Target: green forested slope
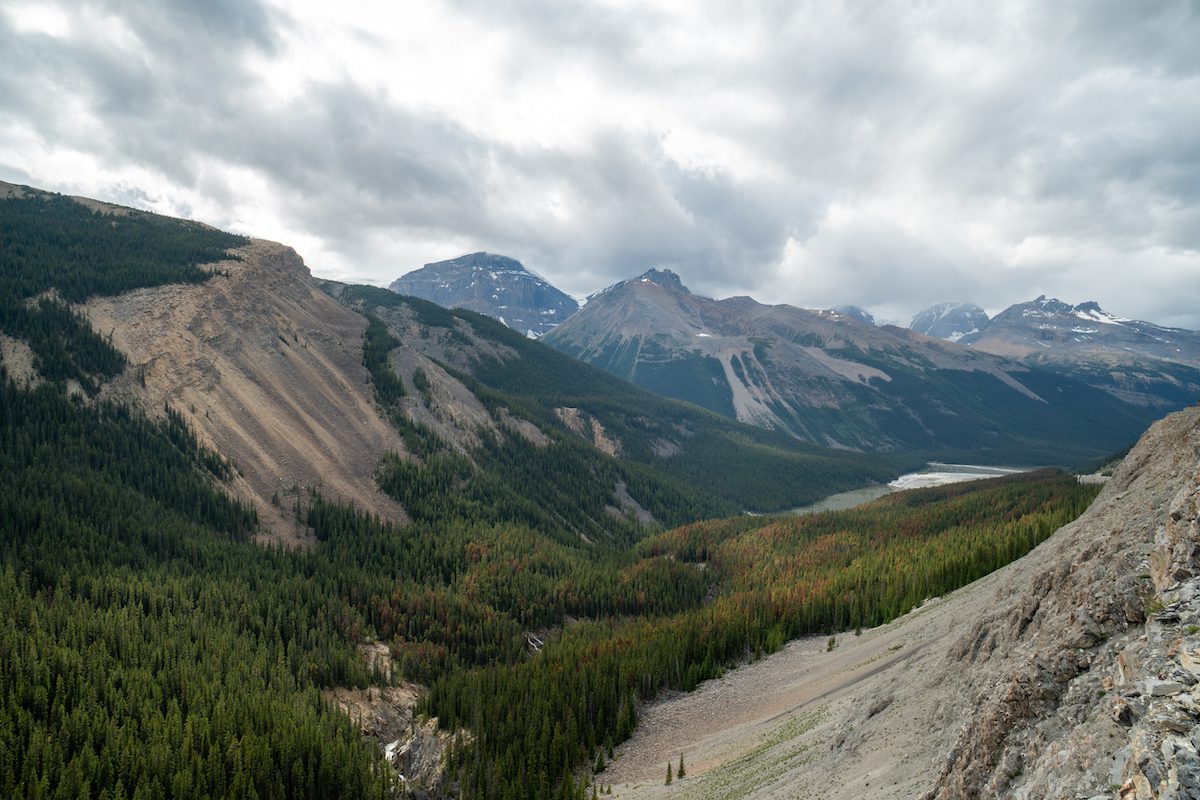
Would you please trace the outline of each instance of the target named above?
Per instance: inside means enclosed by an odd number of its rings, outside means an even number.
[[[360,644],[386,642],[404,677],[432,687],[424,706],[449,730],[467,727],[474,741],[456,748],[450,765],[466,798],[578,797],[600,750],[631,733],[638,703],[666,687],[690,688],[734,662],[776,648],[790,636],[878,622],[1015,558],[1083,507],[1092,492],[1062,475],[1046,474],[896,496],[856,512],[792,519],[743,516],[655,533],[603,513],[600,505],[620,478],[666,522],[720,513],[764,480],[764,506],[811,469],[817,482],[889,473],[897,467],[801,448],[678,404],[642,405],[641,395],[588,368],[542,360],[537,349],[510,365],[483,361],[459,373],[487,405],[500,403],[551,431],[551,447],[485,444],[469,454],[459,453],[400,413],[400,400],[424,389],[390,374],[389,356],[399,344],[378,319],[367,327],[363,355],[382,407],[391,413],[418,459],[382,464],[380,482],[406,503],[414,522],[399,527],[311,492],[300,494],[293,511],[317,536],[311,551],[270,550],[252,543],[255,513],[225,492],[234,465],[204,449],[171,408],[155,421],[126,406],[68,395],[61,381],[18,386],[0,372],[0,798],[385,798],[398,792],[395,776],[345,716],[325,705],[320,689],[385,682],[361,658]],[[155,282],[205,278],[190,265],[218,254],[187,244],[191,225],[157,218],[147,240],[167,248],[171,270],[151,268],[121,279],[121,257],[79,268],[78,297]],[[613,459],[554,425],[555,403],[584,403],[629,445],[624,458]],[[660,412],[705,444],[667,470],[652,455]],[[493,338],[518,353],[535,346],[518,337],[502,339],[478,317],[413,306],[435,328]],[[76,329],[50,328],[80,373],[98,385],[106,372],[73,345]],[[549,644],[536,655],[525,645],[527,631],[542,631]],[[36,240],[38,224],[5,228]],[[86,236],[91,221],[78,217],[74,235]],[[203,231],[204,248],[228,243]],[[60,207],[68,223],[77,208]]]
[[[692,524],[647,540],[637,549],[648,561],[684,565],[705,576],[713,599],[698,607],[676,614],[604,619],[572,626],[528,662],[451,673],[434,683],[428,708],[447,726],[467,725],[480,738],[459,771],[470,796],[532,798],[549,797],[555,786],[563,797],[580,796],[584,788],[560,781],[573,764],[597,762],[634,729],[637,703],[667,688],[690,690],[735,662],[777,649],[798,634],[831,632],[889,621],[930,597],[950,591],[1019,557],[1086,508],[1097,489],[1079,486],[1071,475],[1045,473],[894,495],[858,510],[788,518],[748,518]]]

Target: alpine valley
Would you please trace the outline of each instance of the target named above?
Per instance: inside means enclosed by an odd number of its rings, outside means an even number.
[[[1188,391],[1160,402],[1022,353],[1002,354],[873,323],[861,309],[826,312],[694,296],[673,273],[656,269],[594,295],[580,311],[513,260],[482,253],[428,266],[389,289],[316,279],[291,247],[120,206],[0,182],[0,775],[0,797],[205,800],[302,798],[568,800],[622,797],[1092,797],[1124,784],[1139,797],[1181,797],[1200,787],[1197,753],[1200,597],[1200,415],[1190,408],[1147,426]],[[806,515],[782,513],[836,493],[888,483],[938,457],[1024,466],[1102,461],[1141,438],[1104,488],[1060,469],[994,470],[1002,477],[897,492],[854,509]],[[1096,320],[1174,345],[1184,353],[1183,333]]]

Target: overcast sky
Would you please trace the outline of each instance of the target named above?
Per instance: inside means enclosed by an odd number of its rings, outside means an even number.
[[[1200,329],[1200,0],[1024,0],[1017,2],[567,2],[556,0],[363,2],[224,0],[4,1],[0,8],[0,178],[188,217],[295,246],[317,275],[381,284],[425,263],[481,249],[512,256],[578,297],[654,266],[674,268],[694,291],[720,297],[735,294],[811,307],[858,303],[885,319],[904,322],[933,301],[972,300],[993,311],[1043,293],[1074,302],[1094,299],[1114,313]]]

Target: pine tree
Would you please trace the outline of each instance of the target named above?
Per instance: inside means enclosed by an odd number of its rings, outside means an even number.
[[[681,779],[685,777],[685,768],[684,763],[683,754],[681,753],[677,770],[677,777]]]
[[[668,761],[665,785],[670,785],[673,779],[672,770],[672,765]]]

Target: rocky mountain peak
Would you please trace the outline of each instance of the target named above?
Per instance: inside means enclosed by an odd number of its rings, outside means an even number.
[[[926,309],[916,316],[910,324],[910,329],[926,335],[957,342],[964,337],[977,333],[986,327],[989,321],[987,313],[980,307],[972,303],[949,302],[936,304]]]
[[[1073,310],[1073,306],[1056,298],[1048,298],[1043,294],[1027,305],[1035,306],[1040,310],[1047,313],[1069,313]]]
[[[515,259],[501,255],[488,253],[484,251],[468,254],[440,263],[448,265],[475,268],[500,268],[530,274],[523,264]],[[425,266],[433,266],[436,264],[426,264]]]
[[[681,278],[675,273],[668,269],[651,268],[634,280],[638,281],[651,282],[670,290],[688,293],[688,289],[682,282]]]
[[[421,268],[405,274],[390,285],[392,291],[429,300],[443,306],[463,308],[494,317],[519,332],[536,337],[546,333],[578,310],[578,302],[526,268],[521,262],[505,256],[484,252],[476,252],[445,261],[427,264]]]

